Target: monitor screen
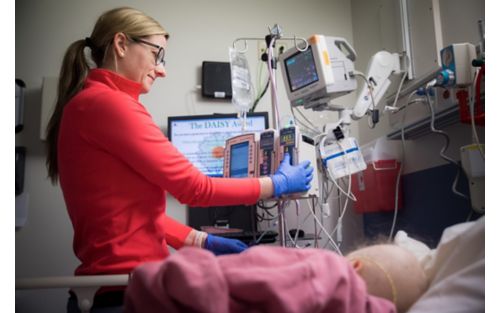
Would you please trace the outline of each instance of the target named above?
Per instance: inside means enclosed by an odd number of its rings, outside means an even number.
[[[248,161],[249,141],[236,144],[232,145],[231,144],[230,172],[229,176],[237,178],[244,177],[248,176]]]
[[[202,172],[206,175],[213,177],[223,177],[223,162],[225,142],[227,138],[242,134],[241,120],[234,114],[216,114],[214,115],[202,115],[180,116],[168,117],[168,138],[177,149],[182,153]],[[268,116],[267,112],[247,114],[247,123],[245,132],[261,132],[268,128]]]
[[[315,65],[313,53],[310,46],[305,52],[298,52],[285,59],[285,67],[289,85],[292,92],[302,88],[311,84],[319,80],[318,72]]]

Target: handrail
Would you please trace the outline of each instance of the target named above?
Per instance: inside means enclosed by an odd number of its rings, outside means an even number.
[[[36,289],[59,288],[71,288],[74,293],[76,294],[79,308],[84,313],[88,313],[92,307],[95,293],[99,288],[107,286],[127,286],[131,275],[123,274],[119,274],[117,275],[93,275],[71,276],[53,276],[29,278],[16,278],[15,289]]]
[[[54,276],[31,278],[24,278],[16,279],[15,285],[16,289],[38,289],[53,288],[76,287],[92,287],[97,286],[101,287],[106,286],[123,286],[128,284],[129,279],[129,275],[125,274],[121,274],[119,275],[93,275],[71,276]]]

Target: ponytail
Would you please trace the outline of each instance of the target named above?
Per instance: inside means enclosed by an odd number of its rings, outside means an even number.
[[[69,46],[64,57],[60,72],[58,87],[58,95],[54,111],[51,117],[46,130],[47,138],[46,144],[47,150],[46,164],[48,171],[48,176],[53,184],[56,184],[58,180],[58,166],[57,149],[60,125],[64,108],[70,99],[78,92],[82,89],[90,68],[87,63],[84,51],[87,44],[85,40],[78,40]]]
[[[57,149],[60,125],[65,105],[74,96],[82,89],[90,68],[84,52],[85,47],[90,47],[90,58],[98,68],[102,67],[105,60],[108,56],[108,50],[112,43],[114,35],[117,33],[122,32],[133,37],[139,37],[153,35],[164,35],[168,39],[168,34],[157,21],[142,12],[132,8],[126,7],[121,7],[104,12],[98,19],[90,38],[79,40],[70,45],[65,54],[61,68],[58,86],[58,97],[56,103],[55,109],[51,117],[46,131],[47,137],[47,153],[46,164],[48,171],[48,176],[55,185],[58,181],[59,176],[58,161],[58,153]]]

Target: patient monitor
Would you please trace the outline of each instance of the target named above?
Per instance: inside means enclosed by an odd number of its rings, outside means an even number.
[[[331,99],[342,96],[351,92],[357,88],[357,84],[354,74],[354,67],[353,62],[356,58],[356,54],[354,50],[344,38],[336,37],[330,37],[322,35],[314,35],[308,40],[309,46],[305,51],[301,51],[296,47],[289,49],[280,56],[281,69],[286,81],[285,85],[288,96],[291,102],[292,106],[302,106],[314,109],[324,107]]]
[[[363,75],[354,69],[356,54],[354,50],[345,39],[338,37],[332,37],[321,35],[314,35],[308,40],[309,46],[306,50],[302,51],[295,47],[288,50],[279,57],[288,97],[293,107],[302,106],[307,109],[340,111],[339,120],[324,126],[324,134],[326,138],[320,141],[318,155],[334,179],[361,171],[367,167],[360,153],[356,139],[349,136],[349,126],[352,120],[358,120],[370,113],[374,125],[378,122],[378,112],[375,108],[386,92],[390,84],[389,78],[392,74],[401,72],[401,62],[399,54],[380,51],[375,54],[369,62],[366,80],[354,105],[348,107],[331,103],[330,100],[348,94],[357,88],[355,75]]]

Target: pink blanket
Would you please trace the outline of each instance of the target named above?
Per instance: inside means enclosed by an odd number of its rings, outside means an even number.
[[[394,305],[390,301],[368,295],[364,282],[345,259],[332,252],[315,249],[298,249],[264,246],[256,246],[240,254],[215,257],[211,252],[197,248],[183,248],[162,262],[147,263],[138,267],[134,272],[126,293],[126,312],[162,313],[169,312],[208,312],[213,313],[236,312],[270,312],[274,313],[339,312],[353,313],[384,312],[396,312]]]

